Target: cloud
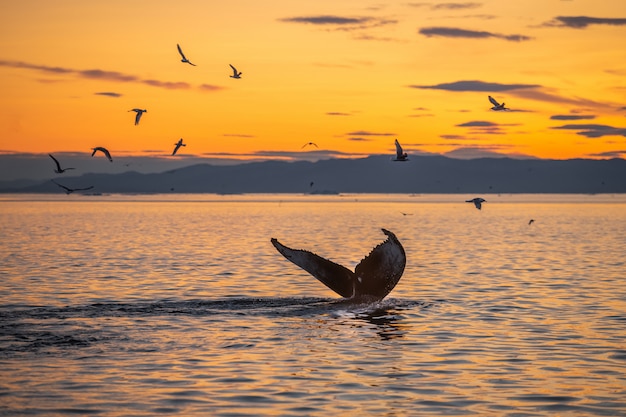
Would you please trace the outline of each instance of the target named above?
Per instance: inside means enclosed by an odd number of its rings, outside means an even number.
[[[451,3],[443,3],[432,5],[431,8],[436,10],[439,9],[451,9],[455,10],[460,9],[477,8],[483,6],[479,3],[466,2],[464,3],[455,3],[449,2]]]
[[[443,155],[451,158],[460,159],[472,159],[494,157],[505,157],[505,155],[499,153],[494,151],[493,149],[498,147],[485,146],[487,147],[477,147],[460,147],[447,152],[443,153]]]
[[[373,35],[360,34],[362,35],[354,36],[355,41],[356,40],[374,41],[389,42],[394,42],[398,41],[397,39],[388,37],[372,36]]]
[[[397,20],[387,19],[367,16],[361,17],[348,17],[333,15],[316,15],[312,16],[300,16],[277,19],[282,22],[307,24],[331,28],[335,30],[350,30],[370,28],[393,24],[397,24]]]
[[[467,92],[499,92],[512,90],[527,89],[540,87],[539,85],[527,84],[507,84],[486,82],[475,80],[466,80],[462,81],[458,81],[449,83],[442,83],[434,85],[409,85],[410,88],[427,89],[434,89],[450,91]]]
[[[577,130],[576,134],[584,136],[590,138],[597,138],[605,136],[622,136],[626,137],[626,128],[616,127],[611,126],[607,125],[595,124],[567,124],[562,126],[552,127],[552,129],[573,130]]]
[[[202,85],[198,86],[199,89],[205,91],[217,91],[222,90],[225,88],[223,87],[207,84],[200,84]]]
[[[462,127],[489,127],[498,126],[498,124],[493,122],[485,121],[470,121],[472,122],[461,123],[463,124],[458,124],[455,126]]]
[[[593,119],[597,116],[593,115],[554,115],[549,118],[552,120],[588,120]]]
[[[520,153],[513,152],[509,153],[505,150],[513,147],[510,145],[486,145],[482,146],[460,147],[450,151],[443,153],[443,155],[451,158],[460,159],[494,158],[503,158],[526,159],[537,159],[535,157]],[[507,153],[496,152],[499,150],[504,150]]]
[[[475,80],[464,80],[447,83],[443,83],[432,85],[408,85],[409,88],[424,89],[434,89],[458,92],[482,92],[487,93],[506,92],[510,95],[526,99],[553,103],[564,104],[586,108],[605,108],[615,106],[614,104],[604,103],[597,102],[589,99],[577,97],[570,98],[561,96],[555,93],[549,88],[533,84],[509,84],[486,82]],[[519,112],[524,110],[512,110]]]
[[[322,15],[318,16],[310,16],[296,17],[279,19],[284,22],[303,23],[307,23],[317,25],[349,25],[362,24],[368,21],[371,18],[350,18],[338,16],[326,15]]]
[[[395,133],[381,132],[359,131],[354,131],[346,134],[348,136],[396,136],[396,134]]]
[[[439,137],[446,140],[467,140],[472,139],[461,135],[447,134],[443,134],[445,135],[440,135]]]
[[[228,137],[246,138],[253,138],[257,136],[246,134],[224,134],[221,136]]]
[[[329,116],[351,116],[351,114],[350,113],[338,112],[326,112],[325,114]]]
[[[564,104],[582,107],[600,107],[604,108],[608,106],[606,103],[601,103],[588,99],[575,97],[573,98],[563,97],[551,92],[550,89],[541,87],[541,89],[534,89],[518,90],[510,92],[510,94],[522,98],[545,102]]]
[[[460,127],[464,127],[469,128],[470,132],[477,134],[505,134],[503,127],[510,126],[516,126],[519,124],[501,124],[489,121],[476,120],[455,125],[455,126]]]
[[[174,82],[151,79],[144,79],[135,75],[122,73],[117,71],[112,71],[97,69],[82,70],[69,68],[40,65],[25,62],[0,60],[0,66],[30,70],[42,73],[64,75],[71,75],[80,78],[95,80],[100,80],[125,83],[136,83],[143,84],[154,87],[169,89],[189,89],[193,87],[188,82]],[[211,86],[204,84],[198,87],[202,90],[218,90],[222,87]]]
[[[31,64],[23,62],[17,61],[10,61],[0,60],[0,66],[10,67],[15,68],[22,68],[34,70],[38,70],[44,72],[54,73],[61,74],[74,72],[74,70],[64,68],[60,67],[54,67]]]
[[[463,38],[480,39],[495,38],[518,42],[531,40],[533,38],[523,35],[517,34],[507,35],[484,31],[479,31],[447,27],[428,27],[419,29],[419,33],[427,37],[434,37],[438,36],[440,37]]]
[[[603,71],[609,74],[618,76],[622,76],[626,75],[626,69],[606,69]]]
[[[378,136],[383,137],[396,136],[396,133],[382,132],[375,132],[359,130],[360,131],[354,131],[346,133],[345,136],[348,136],[348,139],[352,141],[368,141],[372,140],[368,137],[376,137]]]
[[[618,158],[622,158],[626,156],[626,150],[616,150],[612,151],[607,151],[605,152],[588,154],[589,156],[598,157]]]
[[[133,75],[124,74],[116,71],[107,71],[98,69],[84,70],[74,70],[68,69],[67,72],[75,73],[84,78],[95,79],[103,79],[109,81],[127,82],[136,81],[142,81],[137,77]]]
[[[600,18],[584,16],[558,16],[550,21],[543,24],[542,26],[549,27],[563,27],[579,29],[584,29],[591,25],[603,25],[622,26],[626,25],[626,18]]]
[[[121,93],[111,92],[96,92],[95,95],[99,95],[104,96],[117,98],[122,96],[122,94]]]
[[[356,153],[347,153],[339,151],[329,150],[296,151],[292,152],[288,151],[274,151],[261,150],[250,155],[263,158],[277,158],[289,160],[301,160],[316,161],[321,159],[325,159],[341,157],[368,156],[370,154]],[[234,156],[240,156],[239,154]]]
[[[155,87],[159,87],[169,89],[187,89],[191,87],[189,83],[183,82],[172,82],[162,81],[149,79],[147,80],[139,80],[139,82]]]
[[[432,117],[435,115],[431,113],[429,113],[430,109],[423,107],[416,107],[412,109],[410,109],[417,113],[413,113],[407,116],[410,117],[415,118],[422,117]]]
[[[409,3],[408,5],[412,7],[428,7],[432,10],[439,10],[443,9],[450,10],[455,10],[464,9],[477,8],[483,5],[479,3],[469,2],[459,3],[451,2],[435,4],[425,3]]]

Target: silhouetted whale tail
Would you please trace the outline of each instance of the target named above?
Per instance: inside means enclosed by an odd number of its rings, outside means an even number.
[[[406,263],[406,255],[404,249],[395,234],[385,229],[381,229],[388,238],[382,243],[376,246],[356,267],[354,272],[342,266],[308,251],[292,249],[282,244],[276,239],[272,237],[271,242],[283,256],[312,275],[328,287],[344,298],[363,298],[379,300],[389,294],[399,281],[403,273]]]

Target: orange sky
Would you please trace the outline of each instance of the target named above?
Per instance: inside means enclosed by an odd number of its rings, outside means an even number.
[[[409,153],[443,153],[470,148],[509,154],[524,154],[544,158],[605,157],[626,156],[626,2],[622,0],[430,1],[365,2],[361,0],[280,1],[109,1],[105,2],[24,0],[0,4],[0,152],[7,153],[89,152],[93,146],[105,146],[116,155],[169,155],[180,137],[187,143],[180,156],[295,157],[307,151],[319,151],[320,156],[360,156],[393,152],[393,140],[397,137]],[[488,95],[505,102],[510,112],[491,112]],[[181,62],[175,46],[178,42],[196,67]],[[138,126],[134,126],[134,107],[148,109]],[[243,72],[242,79],[231,79],[229,62]],[[301,147],[312,140],[319,148]]]

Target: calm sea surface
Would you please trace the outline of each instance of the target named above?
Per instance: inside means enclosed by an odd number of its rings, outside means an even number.
[[[281,195],[211,195],[91,196],[73,195],[0,195],[0,415],[207,416],[454,416],[626,415],[626,195],[486,195],[482,211],[463,201],[474,195],[351,195],[329,196]],[[381,227],[393,231],[405,247],[408,263],[401,281],[386,299],[376,304],[349,304],[279,254],[270,243],[272,236],[291,247],[308,249],[352,269],[384,237]]]

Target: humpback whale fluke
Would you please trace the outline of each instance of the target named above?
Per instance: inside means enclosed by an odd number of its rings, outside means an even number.
[[[388,238],[382,243],[376,246],[356,267],[354,272],[342,266],[308,251],[292,249],[283,245],[276,239],[272,237],[271,242],[283,256],[312,275],[332,290],[341,296],[347,298],[358,299],[363,298],[380,300],[390,293],[399,281],[403,273],[406,263],[406,255],[404,249],[395,234],[385,229],[380,229]]]

